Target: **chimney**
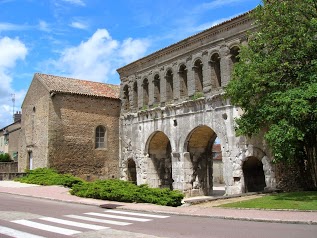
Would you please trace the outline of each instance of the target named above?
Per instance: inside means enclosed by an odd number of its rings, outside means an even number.
[[[17,111],[14,115],[14,122],[16,122],[20,120],[21,120],[22,115],[21,111]]]

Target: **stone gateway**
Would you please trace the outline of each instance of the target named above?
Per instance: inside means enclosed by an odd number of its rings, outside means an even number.
[[[253,30],[252,22],[246,13],[237,17],[206,30],[127,65],[117,70],[120,76],[121,82],[120,146],[119,165],[121,179],[129,180],[138,184],[148,184],[152,187],[170,188],[183,191],[188,196],[213,195],[213,182],[224,182],[227,195],[243,193],[249,191],[261,191],[265,189],[274,189],[276,185],[275,176],[275,169],[272,163],[272,157],[266,145],[260,140],[236,137],[234,129],[234,118],[239,117],[241,110],[232,106],[229,101],[224,98],[224,88],[230,79],[234,63],[239,60],[238,56],[240,44],[247,44],[247,31]]]

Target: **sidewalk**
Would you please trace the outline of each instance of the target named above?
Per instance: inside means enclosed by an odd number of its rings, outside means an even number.
[[[287,211],[244,209],[228,209],[212,207],[208,207],[200,205],[192,205],[177,207],[171,207],[140,203],[126,203],[93,199],[77,197],[69,194],[69,189],[59,186],[43,186],[26,184],[10,181],[0,181],[0,193],[6,193],[25,196],[34,197],[53,200],[99,206],[110,209],[120,209],[151,212],[154,213],[161,213],[196,216],[202,216],[216,218],[252,221],[260,221],[286,223],[309,224],[317,225],[317,212],[313,211]]]

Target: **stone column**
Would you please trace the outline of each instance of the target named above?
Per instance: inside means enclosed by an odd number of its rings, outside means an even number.
[[[202,53],[203,59],[203,92],[206,93],[210,92],[211,90],[211,70],[209,60],[208,52],[206,51]]]
[[[183,155],[184,166],[183,167],[183,190],[186,195],[186,196],[190,196],[193,187],[192,186],[192,182],[191,182],[193,174],[193,167],[192,162],[190,158],[190,153],[188,152],[184,152]]]
[[[154,102],[154,81],[153,77],[154,77],[153,75],[149,75],[148,79],[149,83],[149,106],[152,106]]]
[[[179,152],[173,152],[172,154],[171,152],[172,166],[172,171],[173,185],[173,189],[183,191],[183,182],[182,184],[183,178],[183,162],[181,161],[180,154]]]
[[[160,99],[161,105],[165,105],[166,101],[166,79],[165,75],[162,75],[162,71],[165,69],[161,69],[161,71],[159,75],[160,83]]]
[[[196,88],[195,81],[195,71],[194,71],[192,62],[191,60],[186,63],[186,68],[188,69],[187,74],[188,91],[188,96],[190,97],[194,95],[195,93]]]
[[[144,99],[143,90],[143,83],[145,82],[141,81],[143,79],[140,79],[140,83],[138,89],[138,93],[139,97],[138,102],[138,109],[141,108],[142,108]]]
[[[177,67],[173,67],[173,97],[174,101],[178,101],[180,98],[180,75],[179,75]]]
[[[220,62],[221,76],[222,82],[222,86],[226,86],[230,80],[231,76],[231,68],[230,66],[231,62],[231,58],[230,51],[228,47],[229,46],[223,45],[220,49],[220,58],[221,58]]]

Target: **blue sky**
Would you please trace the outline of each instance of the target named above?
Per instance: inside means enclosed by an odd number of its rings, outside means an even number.
[[[14,111],[20,110],[25,95],[32,80],[34,73],[38,72],[101,82],[116,84],[120,83],[116,69],[147,55],[215,25],[252,9],[260,4],[261,0],[120,0],[0,0],[0,129],[13,122],[12,116],[13,110],[12,95],[16,96]]]

